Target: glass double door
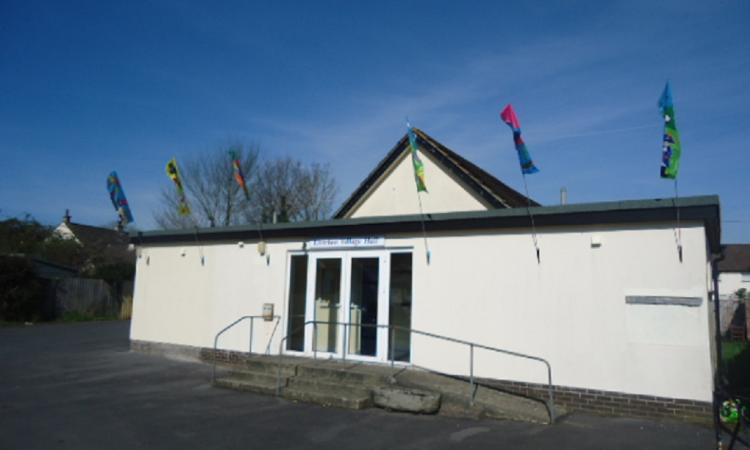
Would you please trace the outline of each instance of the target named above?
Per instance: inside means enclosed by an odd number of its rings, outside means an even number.
[[[388,293],[387,252],[376,252],[354,251],[350,252],[326,252],[309,256],[306,310],[305,315],[307,321],[315,321],[315,325],[306,327],[305,333],[306,351],[340,356],[345,352],[347,357],[369,359],[385,359],[386,353],[388,330],[377,326],[388,324]]]

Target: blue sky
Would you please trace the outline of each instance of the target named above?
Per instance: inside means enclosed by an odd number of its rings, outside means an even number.
[[[0,217],[30,213],[44,223],[57,223],[67,207],[79,223],[104,224],[116,219],[105,188],[106,174],[117,169],[140,229],[153,228],[152,212],[159,207],[159,190],[169,183],[163,168],[169,157],[188,158],[232,139],[258,145],[265,157],[283,155],[330,164],[339,184],[341,202],[405,132],[404,118],[519,190],[523,186],[509,130],[497,117],[504,104],[514,103],[529,149],[541,172],[528,178],[531,196],[544,204],[557,204],[560,186],[567,187],[571,203],[672,196],[673,183],[659,178],[661,123],[656,103],[665,81],[671,80],[684,151],[679,182],[681,195],[721,195],[724,242],[750,242],[750,149],[746,139],[750,99],[750,1],[498,2],[328,2],[190,2],[186,1],[78,2],[2,0],[0,12]]]

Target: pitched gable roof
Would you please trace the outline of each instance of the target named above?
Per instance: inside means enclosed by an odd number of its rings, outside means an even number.
[[[718,262],[718,272],[750,272],[750,244],[729,244],[722,246],[723,250],[724,258]]]
[[[528,198],[434,139],[421,130],[414,128],[420,151],[431,156],[444,170],[461,180],[471,192],[495,209],[534,206],[542,206],[535,201]],[[408,150],[408,136],[404,135],[343,204],[335,214],[333,218],[343,218],[347,216],[378,182],[399,159],[402,154]]]
[[[113,245],[127,245],[127,237],[116,230],[70,222],[65,224],[79,241],[84,245],[106,244]]]
[[[65,238],[66,233],[60,228],[65,227],[73,235],[69,238],[74,238],[83,247],[95,250],[108,261],[117,262],[131,262],[134,258],[133,252],[128,251],[129,240],[128,235],[112,229],[98,227],[70,222],[64,222],[55,230],[59,235]]]

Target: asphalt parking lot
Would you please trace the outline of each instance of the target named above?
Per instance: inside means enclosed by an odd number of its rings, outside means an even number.
[[[525,448],[552,449],[682,449],[715,448],[712,430],[682,423],[599,417],[574,414],[553,426],[497,421],[480,421],[391,413],[376,409],[354,411],[293,403],[277,398],[217,389],[210,385],[210,368],[200,364],[171,360],[129,352],[127,321],[0,327],[0,449],[231,449],[318,448],[328,450],[346,448],[369,449]]]

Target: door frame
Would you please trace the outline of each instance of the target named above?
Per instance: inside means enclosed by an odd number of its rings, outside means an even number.
[[[378,302],[377,310],[378,324],[388,324],[388,291],[389,265],[388,251],[384,249],[345,249],[343,250],[321,250],[308,253],[306,312],[305,321],[315,320],[315,295],[317,275],[317,261],[321,259],[339,259],[341,263],[339,294],[339,306],[336,321],[341,322],[350,322],[349,314],[351,303],[351,280],[352,258],[377,258],[379,263],[378,270]],[[335,352],[322,351],[313,349],[315,326],[310,326],[305,328],[305,353],[309,355],[317,354],[326,357],[343,357],[346,350],[346,358],[367,361],[387,360],[387,352],[383,350],[387,345],[387,333],[382,329],[378,328],[376,335],[376,356],[350,354],[346,347],[350,339],[351,327],[338,326],[336,334]]]
[[[351,310],[351,280],[352,260],[358,258],[378,258],[378,276],[377,325],[388,325],[389,311],[390,260],[388,250],[384,249],[374,250],[364,249],[346,252],[346,303],[342,310],[346,312]],[[388,361],[388,355],[387,328],[376,327],[376,347],[375,355],[362,355],[346,352],[346,359],[365,361]],[[346,344],[348,348],[352,328],[347,326]],[[350,317],[345,317],[343,322],[351,322]]]
[[[313,320],[315,313],[315,295],[318,259],[341,259],[341,271],[339,291],[339,308],[337,322],[350,322],[348,313],[351,303],[351,270],[353,258],[379,258],[378,279],[378,299],[377,324],[386,326],[389,322],[390,270],[390,257],[392,253],[414,252],[412,248],[397,247],[399,248],[326,249],[302,251],[289,251],[287,255],[287,266],[291,268],[291,257],[295,255],[307,255],[305,310],[305,322]],[[303,351],[289,350],[285,344],[282,353],[308,357],[319,356],[326,358],[342,358],[344,349],[343,326],[339,326],[336,336],[335,352],[314,351],[313,342],[314,326],[305,326]],[[388,328],[377,327],[375,356],[353,354],[346,351],[345,359],[369,362],[389,362],[388,345]],[[285,291],[288,291],[291,278],[291,271],[288,267],[285,278]],[[288,311],[289,307],[287,294],[284,314],[285,322],[289,322]],[[347,327],[346,343],[348,344],[352,327]],[[403,365],[408,363],[396,361],[395,363]]]

